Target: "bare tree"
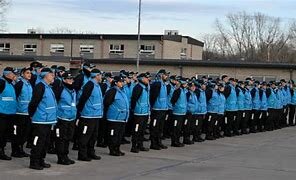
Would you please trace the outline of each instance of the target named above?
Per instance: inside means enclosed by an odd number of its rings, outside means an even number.
[[[215,34],[216,38],[215,44],[213,52],[217,52],[222,53],[222,57],[227,55],[228,59],[234,58],[239,59],[250,61],[285,61],[286,55],[282,54],[287,51],[290,47],[288,44],[291,39],[293,32],[296,34],[295,31],[296,27],[294,23],[290,30],[284,26],[280,18],[273,17],[267,16],[261,13],[248,14],[245,12],[241,12],[237,13],[232,13],[227,15],[224,23],[217,19],[215,22],[215,24],[218,35]]]

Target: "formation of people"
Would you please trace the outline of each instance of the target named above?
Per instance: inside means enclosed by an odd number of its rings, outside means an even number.
[[[36,61],[31,63],[30,67],[26,67],[18,71],[11,67],[3,68],[3,75],[0,79],[0,160],[12,160],[5,152],[6,143],[11,141],[11,156],[17,158],[30,157],[29,168],[39,170],[52,167],[45,161],[46,153],[57,154],[57,164],[66,165],[75,164],[74,160],[69,158],[70,144],[73,140],[72,150],[78,150],[78,160],[82,161],[101,160],[100,156],[96,154],[95,147],[109,148],[110,156],[122,156],[126,154],[120,150],[121,144],[131,143],[131,153],[137,153],[143,151],[168,149],[162,141],[170,138],[172,147],[181,147],[208,140],[274,130],[295,125],[296,89],[296,84],[291,80],[287,82],[283,79],[278,82],[260,82],[248,77],[242,81],[224,75],[220,78],[214,79],[205,77],[198,79],[194,77],[188,78],[172,75],[164,69],[159,70],[154,78],[149,72],[137,73],[121,70],[118,77],[109,72],[102,72],[92,64],[85,62],[82,67],[80,73],[75,77],[62,66],[53,66],[49,68]],[[144,141],[151,141],[149,148],[144,146]],[[30,154],[24,151],[25,143],[27,148],[31,148]],[[131,136],[131,142],[125,138]],[[148,140],[145,134],[150,135]]]

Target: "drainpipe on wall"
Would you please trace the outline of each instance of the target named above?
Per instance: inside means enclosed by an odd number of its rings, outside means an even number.
[[[293,80],[293,71],[295,70],[291,69],[290,70],[290,80]]]
[[[73,39],[71,37],[71,60],[73,56]]]
[[[180,72],[180,76],[183,76],[183,66],[179,65]]]

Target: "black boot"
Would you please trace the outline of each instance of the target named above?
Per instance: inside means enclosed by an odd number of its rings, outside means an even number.
[[[133,144],[130,152],[137,153],[139,153],[140,149],[138,148],[136,144]]]
[[[109,149],[110,151],[109,155],[114,156],[120,156],[120,153],[117,151],[116,150],[114,146],[109,146]]]
[[[65,157],[70,164],[75,164],[75,161],[71,159],[66,155]]]
[[[94,160],[101,160],[101,157],[96,155],[95,153],[92,153],[88,154],[88,157]]]
[[[41,159],[40,161],[40,165],[44,168],[50,168],[52,166],[50,164],[45,162],[44,159]]]
[[[157,144],[155,140],[151,139],[151,142],[150,149],[157,150],[161,150],[161,147]]]
[[[149,148],[146,148],[144,147],[142,142],[138,144],[138,149],[141,151],[147,151],[145,152],[149,151]]]
[[[58,159],[57,164],[64,165],[70,165],[71,163],[64,157],[66,156],[58,156]]]
[[[183,143],[189,145],[195,144],[194,143],[194,142],[189,139],[191,138],[187,137],[186,138],[184,137]]]
[[[40,161],[35,159],[31,159],[30,162],[29,168],[31,169],[38,170],[43,170],[44,168],[45,167],[41,166]]]
[[[126,154],[120,150],[120,146],[118,146],[117,145],[116,150],[120,155],[120,156],[124,156]]]

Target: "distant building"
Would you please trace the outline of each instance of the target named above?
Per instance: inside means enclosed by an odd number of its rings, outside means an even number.
[[[54,56],[77,57],[82,57],[88,59],[128,58],[137,58],[137,35],[111,34],[39,34],[29,29],[27,34],[0,34],[0,55],[17,55],[40,56]],[[204,43],[188,36],[182,36],[178,34],[178,31],[166,31],[166,35],[141,35],[140,54],[141,59],[177,59],[198,60],[202,60],[202,55]]]

